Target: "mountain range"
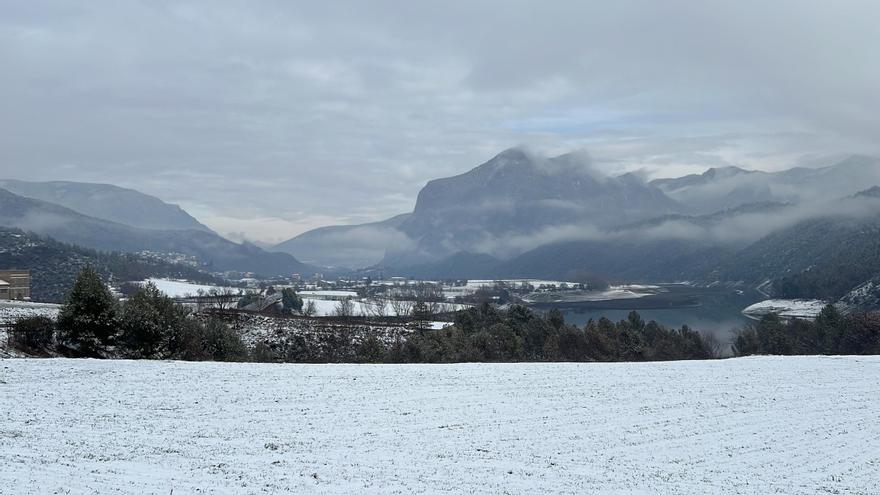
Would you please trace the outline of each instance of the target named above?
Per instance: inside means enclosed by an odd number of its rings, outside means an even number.
[[[706,213],[731,208],[750,203],[771,201],[793,203],[826,197],[830,194],[844,196],[880,183],[880,161],[876,158],[858,155],[854,155],[831,165],[817,168],[796,167],[776,172],[748,170],[737,167],[710,168],[702,174],[677,178],[657,179],[650,182],[680,204],[690,213]]]
[[[265,251],[251,244],[238,244],[224,238],[207,228],[179,208],[138,192],[100,184],[45,183],[27,183],[8,181],[15,189],[44,199],[28,197],[0,188],[0,226],[17,228],[66,243],[102,251],[179,253],[195,257],[206,270],[253,272],[265,275],[288,275],[292,273],[313,273],[316,269],[300,262],[289,254]],[[138,207],[148,208],[142,216],[134,209],[123,205],[129,200]],[[91,216],[83,212],[94,212],[101,217]],[[76,206],[75,210],[62,204]]]
[[[310,231],[268,249],[225,239],[176,206],[139,192],[110,185],[61,182],[39,183],[0,181],[0,226],[18,228],[67,243],[103,251],[180,253],[195,257],[206,271],[248,271],[266,275],[309,274],[332,266],[339,271],[433,278],[541,278],[653,282],[674,281],[759,287],[767,294],[862,301],[880,298],[880,159],[855,155],[820,168],[792,168],[775,172],[755,171],[734,167],[711,168],[700,174],[650,180],[635,172],[611,177],[598,171],[586,154],[573,153],[549,158],[510,148],[464,174],[430,181],[420,192],[413,211],[381,222],[348,226],[330,226]]]
[[[271,250],[293,254],[304,262],[327,267],[346,267],[351,269],[369,266],[375,264],[382,259],[387,251],[402,243],[409,243],[408,237],[398,228],[411,215],[402,214],[384,221],[350,226],[330,226],[311,230],[274,246]]]
[[[87,216],[140,228],[149,229],[178,230],[197,230],[212,232],[209,228],[198,221],[177,205],[169,204],[155,197],[133,190],[112,185],[61,181],[43,182],[33,182],[14,180],[0,180],[0,187],[14,194],[59,205]]]
[[[880,250],[872,241],[876,219],[880,217],[880,159],[856,155],[819,168],[792,168],[775,172],[754,171],[735,167],[711,168],[701,174],[647,181],[638,174],[607,176],[596,171],[588,157],[574,153],[546,159],[516,148],[503,152],[463,175],[430,181],[420,192],[413,212],[385,222],[310,231],[274,249],[311,249],[316,264],[328,259],[345,260],[336,250],[352,249],[339,233],[349,234],[354,241],[372,236],[396,241],[375,245],[360,261],[373,261],[372,269],[389,274],[428,278],[602,278],[614,281],[691,281],[708,284],[722,283],[756,287],[780,295],[837,299],[880,273],[880,264],[873,263]],[[336,235],[336,242],[328,242],[330,233]]]

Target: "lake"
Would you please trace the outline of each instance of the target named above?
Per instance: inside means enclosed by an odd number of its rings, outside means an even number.
[[[561,310],[565,316],[567,322],[583,326],[591,319],[595,320],[604,317],[615,321],[625,319],[631,311],[636,310],[645,321],[653,320],[670,327],[680,327],[685,324],[695,330],[713,334],[722,342],[728,342],[734,330],[751,321],[741,313],[742,309],[765,298],[753,291],[738,291],[727,288],[708,288],[679,284],[658,284],[665,290],[658,294],[650,294],[643,297],[597,301],[533,304],[534,308],[545,311],[555,307]]]

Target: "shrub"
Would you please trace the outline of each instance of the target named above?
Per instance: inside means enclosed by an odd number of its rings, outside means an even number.
[[[186,310],[164,294],[153,284],[148,284],[132,294],[130,298],[123,304],[119,319],[121,332],[120,341],[127,355],[134,358],[165,358],[172,354],[170,347],[173,334],[183,326],[187,316]]]
[[[43,316],[35,316],[21,318],[17,320],[9,334],[10,346],[22,350],[41,350],[51,346],[54,342],[56,327],[55,322],[50,318]]]
[[[357,361],[363,363],[376,363],[383,362],[386,358],[387,350],[385,346],[377,337],[374,332],[370,332],[357,347],[355,352]]]
[[[248,352],[238,333],[223,322],[217,319],[212,318],[207,321],[202,328],[202,349],[207,359],[218,361],[242,361],[246,360],[248,356]]]

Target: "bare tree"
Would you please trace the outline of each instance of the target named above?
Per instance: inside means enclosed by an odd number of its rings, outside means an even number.
[[[336,303],[334,310],[334,316],[342,318],[349,318],[354,316],[355,306],[351,299],[346,298],[341,300]]]
[[[232,288],[224,287],[213,287],[207,291],[207,297],[212,306],[224,311],[232,308],[236,300],[237,300],[236,293]]]
[[[306,317],[314,317],[317,313],[317,306],[314,300],[309,299],[304,301],[304,304],[301,310],[301,314]]]
[[[419,307],[420,312],[432,315],[439,313],[442,308],[443,303],[445,299],[441,286],[430,283],[421,283],[416,286],[415,295],[415,300]]]
[[[205,309],[206,303],[206,291],[200,288],[197,292],[196,302],[197,308],[197,312],[201,313]]]
[[[380,319],[386,316],[386,308],[387,302],[385,299],[378,297],[374,297],[365,300],[363,305],[364,307],[365,316],[368,316]]]
[[[414,301],[407,299],[402,298],[403,296],[398,296],[390,300],[390,304],[393,311],[397,317],[401,318],[405,318],[410,316],[414,303]]]
[[[417,328],[421,330],[429,329],[430,323],[433,319],[434,314],[431,310],[428,304],[422,301],[419,301],[414,304],[412,311],[414,320],[416,321]]]

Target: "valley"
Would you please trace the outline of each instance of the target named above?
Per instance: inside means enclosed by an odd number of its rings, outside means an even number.
[[[634,174],[607,176],[595,170],[587,154],[572,153],[549,158],[519,149],[508,149],[466,173],[429,182],[420,192],[413,212],[370,224],[323,227],[267,249],[228,241],[179,208],[138,192],[102,184],[0,182],[0,226],[0,266],[25,266],[34,270],[34,300],[59,303],[78,269],[94,265],[118,291],[148,279],[163,280],[160,289],[174,297],[219,288],[231,294],[260,293],[270,287],[302,291],[353,290],[351,314],[393,314],[386,292],[389,286],[442,286],[443,296],[435,301],[446,313],[485,301],[504,305],[525,304],[542,312],[557,308],[578,325],[604,317],[618,322],[634,309],[663,324],[677,327],[688,325],[727,339],[732,330],[749,322],[743,309],[770,299],[827,301],[849,310],[880,309],[876,281],[880,274],[880,196],[868,185],[880,183],[880,160],[858,155],[826,166],[769,173],[729,167],[677,178],[646,180]],[[338,300],[304,296],[313,316],[333,316]]]
[[[880,28],[880,1],[674,1],[264,1],[23,0],[3,3],[0,34],[0,495],[264,495],[275,494],[552,495],[880,495]]]

